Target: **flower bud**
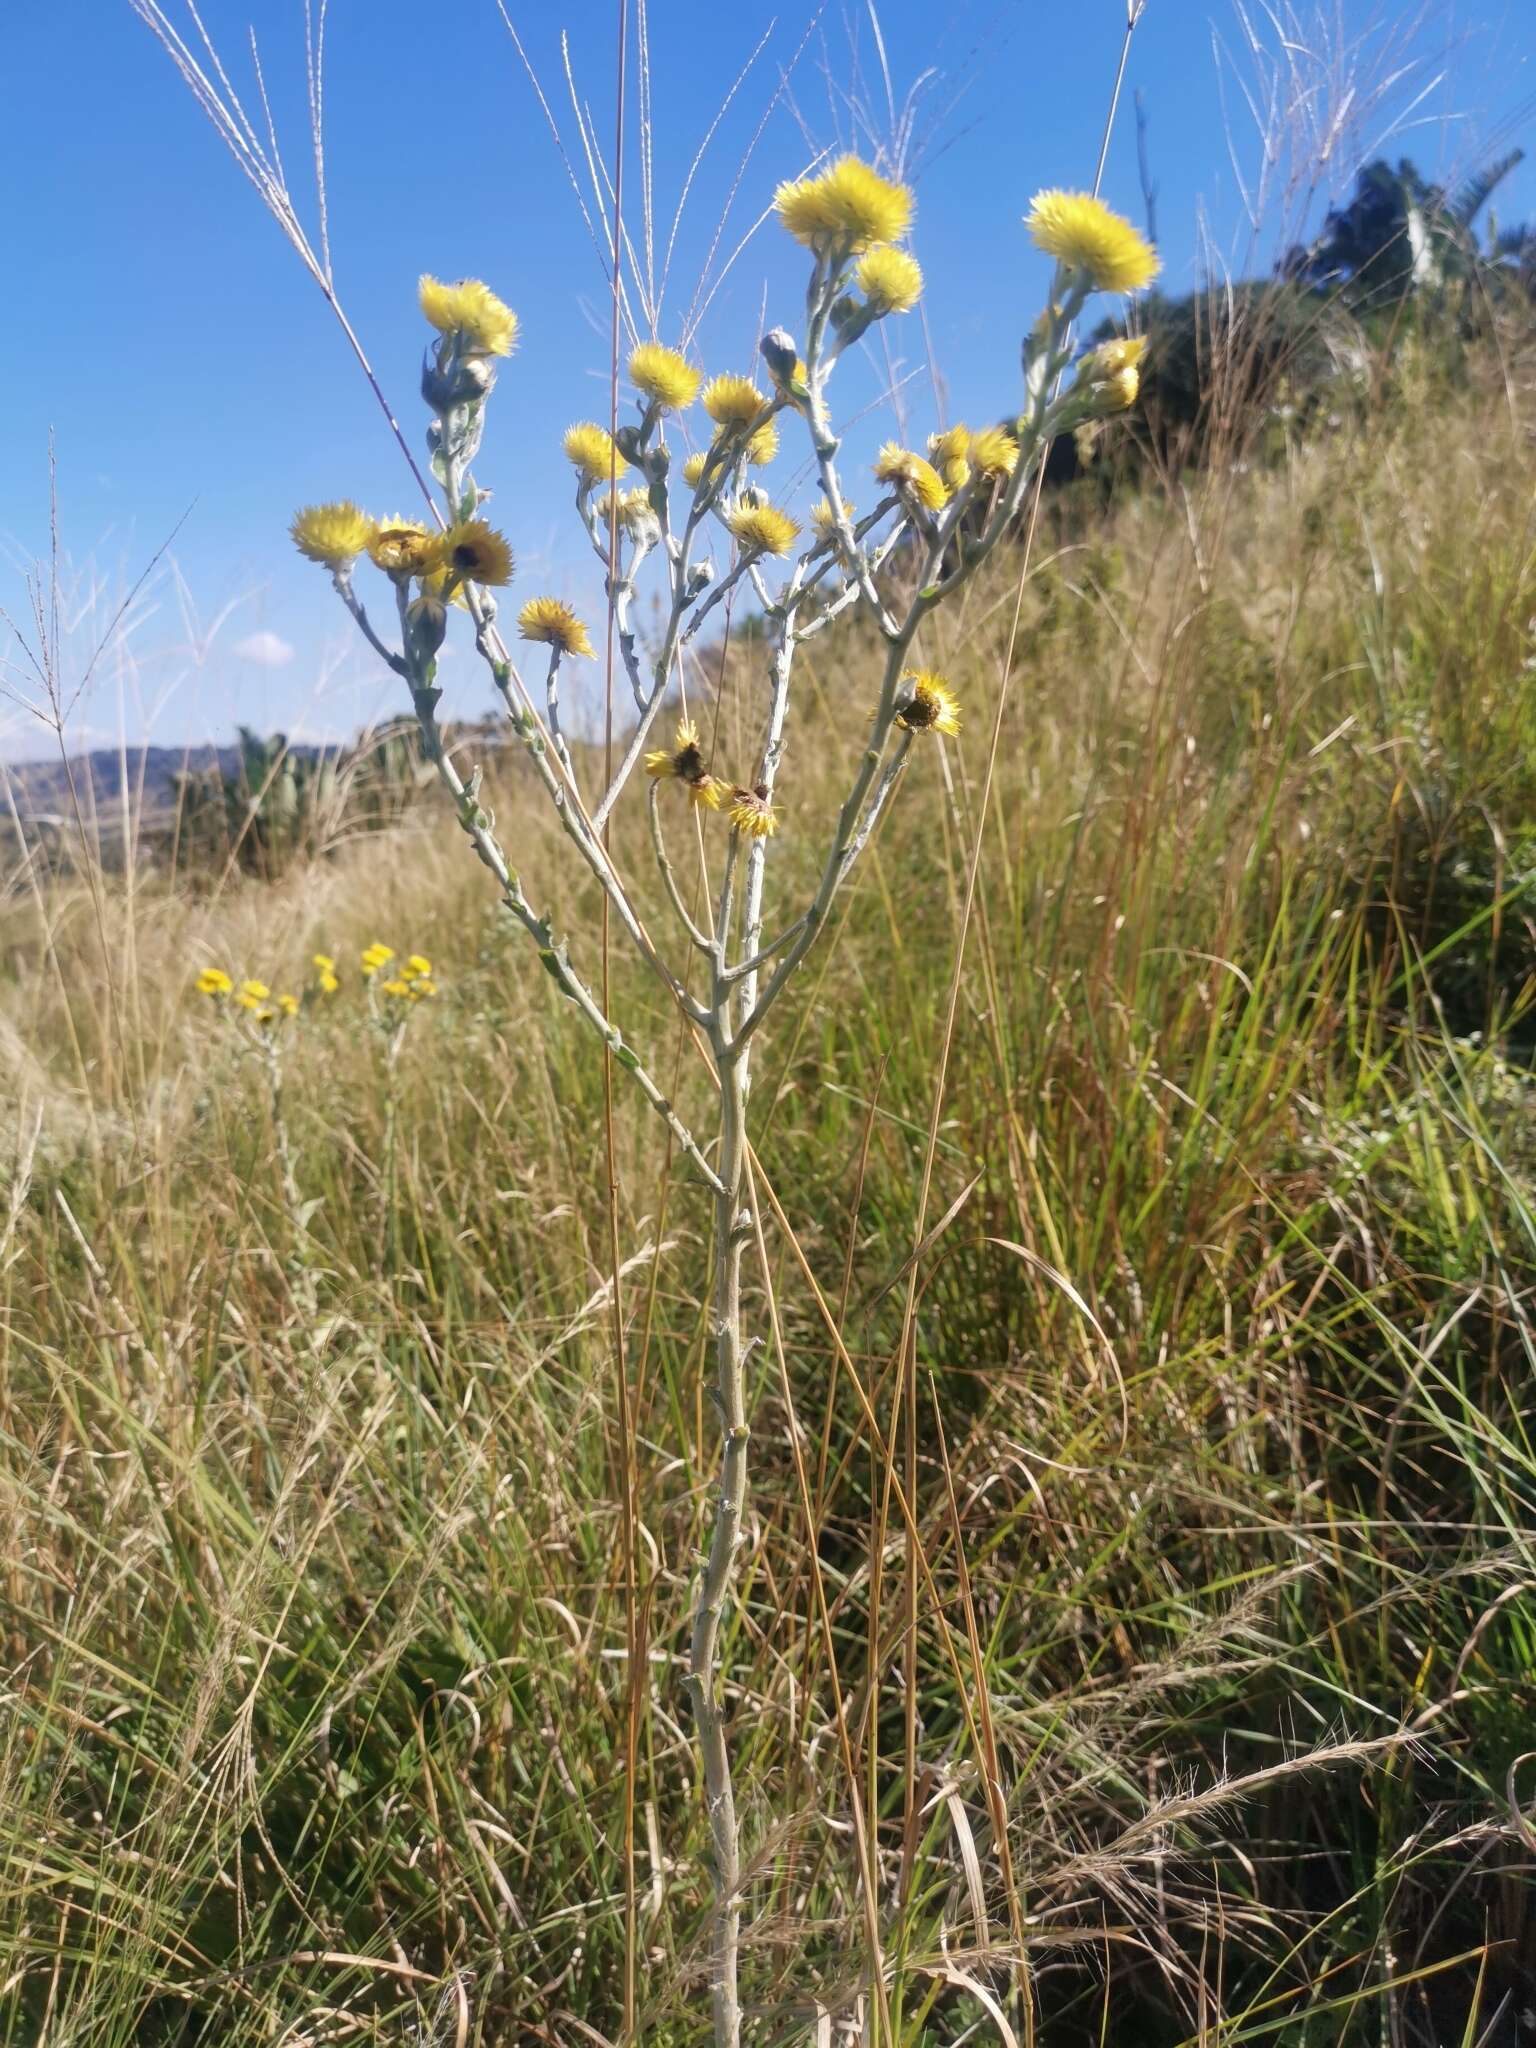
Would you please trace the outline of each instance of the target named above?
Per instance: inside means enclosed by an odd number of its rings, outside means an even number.
[[[778,327],[765,334],[760,343],[760,351],[767,367],[777,384],[786,385],[793,381],[799,362],[799,351],[794,337],[783,327]]]
[[[405,616],[406,648],[413,664],[418,670],[434,659],[445,639],[447,627],[447,611],[442,601],[430,596],[421,596],[408,606]]]

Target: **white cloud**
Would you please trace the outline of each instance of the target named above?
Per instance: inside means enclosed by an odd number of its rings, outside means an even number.
[[[260,630],[245,637],[235,644],[232,651],[235,656],[265,668],[278,668],[287,665],[294,657],[294,648],[274,632],[267,630]]]

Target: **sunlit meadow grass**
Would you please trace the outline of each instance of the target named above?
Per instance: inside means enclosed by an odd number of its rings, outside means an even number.
[[[907,790],[767,1047],[755,1088],[761,1235],[749,1252],[756,1475],[725,1664],[749,1873],[743,1988],[754,2042],[835,2039],[859,2023],[878,1967],[902,2042],[1518,2042],[1536,1948],[1528,1882],[1536,1450],[1531,1442],[1536,1095],[1530,1076],[1533,534],[1529,366],[1456,397],[1400,376],[1375,404],[1260,468],[1085,509],[1094,481],[1046,503],[989,817],[974,816],[987,703],[1019,598],[1011,553],[946,616],[942,652],[972,715],[925,791]],[[711,1519],[717,1425],[705,1402],[701,1189],[652,1118],[617,1122],[632,1437],[617,1430],[598,1061],[553,983],[524,975],[475,871],[426,803],[387,838],[214,898],[92,868],[0,903],[8,1200],[0,1190],[0,1553],[10,1680],[0,1715],[0,2038],[9,2044],[617,2041],[622,2023],[626,1892],[638,1900],[642,2038],[695,2042],[708,1959],[709,1842],[682,1679],[695,1565]],[[904,1445],[892,1364],[967,849],[986,842],[919,1282],[917,1435]],[[315,987],[314,953],[334,957],[342,987],[273,1027],[235,1022],[193,986],[207,964],[285,990]],[[563,872],[562,925],[591,942],[597,894],[514,783],[496,793],[511,852]],[[780,841],[791,874],[847,767],[825,740],[793,746]],[[357,963],[374,940],[430,955],[440,992],[396,1036]],[[668,1047],[663,1078],[684,1110],[706,1108],[704,1070],[653,983],[615,957],[616,987]],[[878,651],[855,631],[813,643],[801,718],[871,673]],[[857,1892],[839,1714],[872,1816],[879,1954]],[[625,1840],[626,1663],[634,1612],[643,1653],[632,1843]],[[889,1479],[912,1457],[923,1569],[912,1584]],[[618,1514],[633,1459],[643,1583],[629,1599]],[[988,1760],[1008,1792],[1007,1860],[989,1819]]]

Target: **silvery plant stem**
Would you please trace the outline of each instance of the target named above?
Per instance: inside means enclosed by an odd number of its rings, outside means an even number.
[[[688,1682],[693,1704],[713,1849],[715,1902],[712,1966],[712,2002],[716,2048],[739,2048],[741,2033],[739,1979],[741,1861],[739,1831],[719,1674],[721,1631],[739,1545],[746,1498],[749,1428],[747,1420],[741,1286],[742,1259],[752,1226],[741,1201],[745,1138],[745,1074],[742,1060],[720,1053],[720,1143],[717,1165],[712,1332],[716,1350],[716,1398],[722,1430],[721,1472],[715,1518],[692,1625]]]

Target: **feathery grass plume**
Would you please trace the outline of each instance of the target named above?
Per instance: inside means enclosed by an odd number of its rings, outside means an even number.
[[[935,512],[943,508],[951,493],[932,463],[891,441],[882,446],[873,470],[877,480],[894,485],[904,497],[926,511]]]
[[[722,373],[711,379],[703,388],[701,399],[704,409],[717,426],[729,430],[744,430],[752,425],[768,402],[760,390],[746,377]]]
[[[349,563],[368,550],[376,529],[374,521],[352,501],[338,501],[303,508],[294,516],[289,532],[299,552],[311,561],[335,568]]]
[[[681,471],[684,484],[690,488],[696,488],[702,477],[709,460],[708,450],[694,452],[686,458]]]
[[[911,692],[897,715],[897,722],[905,729],[913,733],[929,731],[948,736],[958,735],[960,729],[958,699],[944,677],[933,672],[913,669],[904,671],[900,681],[911,686]]]
[[[811,518],[813,529],[824,538],[836,532],[836,521],[832,506],[826,497],[822,497],[813,508]],[[856,520],[856,505],[844,496],[842,503],[844,512],[850,524]]]
[[[698,728],[691,719],[685,717],[678,720],[672,748],[649,750],[644,757],[644,772],[654,780],[674,779],[684,784],[695,807],[714,810],[720,808],[722,787],[706,770],[701,749]]]
[[[471,519],[456,524],[440,537],[437,546],[436,562],[455,578],[485,586],[502,586],[511,582],[514,572],[514,559],[510,547],[503,536],[483,520]]]
[[[233,988],[232,979],[224,970],[210,966],[200,970],[194,985],[198,993],[211,998],[222,998],[230,994]]]
[[[586,626],[566,603],[552,596],[530,598],[518,613],[518,631],[523,640],[548,644],[568,655],[594,656],[594,649]]]
[[[421,311],[431,325],[446,335],[457,335],[465,353],[508,357],[515,347],[519,326],[518,316],[480,280],[466,278],[450,285],[424,273],[419,280],[418,295]]]
[[[631,465],[617,448],[607,428],[593,422],[578,422],[568,428],[563,439],[564,454],[576,469],[583,487],[597,486],[623,476]]]
[[[376,940],[364,950],[360,957],[360,963],[364,975],[370,978],[395,957],[394,949]]]
[[[441,566],[438,545],[439,538],[420,523],[396,518],[376,526],[368,541],[366,551],[370,559],[377,567],[394,577],[418,575]]]
[[[923,289],[923,272],[917,260],[907,251],[887,244],[880,244],[870,249],[862,256],[855,269],[854,278],[867,303],[879,316],[907,312],[917,305]]]
[[[698,393],[702,373],[688,363],[680,352],[655,342],[637,345],[629,357],[628,372],[630,380],[641,394],[662,412],[678,412],[690,406]]]
[[[1123,293],[1139,290],[1149,285],[1162,267],[1156,251],[1131,224],[1091,194],[1052,189],[1037,193],[1025,222],[1034,242],[1069,270],[1085,273],[1095,289]]]
[[[1091,399],[1096,413],[1108,415],[1130,409],[1138,400],[1140,385],[1140,367],[1148,345],[1146,336],[1114,338],[1100,345],[1082,359],[1075,384]]]
[[[768,504],[739,504],[727,516],[726,523],[737,542],[747,553],[780,556],[787,554],[800,530],[799,523],[780,509]]]
[[[915,203],[908,187],[888,180],[850,153],[819,174],[780,185],[773,200],[782,224],[794,238],[818,254],[844,260],[878,244],[897,241],[910,227]]]
[[[765,838],[770,836],[777,830],[777,817],[764,785],[752,787],[732,786],[726,801],[727,812],[731,824],[746,837]]]
[[[1013,475],[1020,456],[1020,443],[1006,428],[994,426],[977,431],[971,436],[968,454],[970,465],[979,476],[989,479]]]
[[[928,443],[929,457],[942,478],[947,490],[952,493],[961,489],[970,481],[971,470],[968,457],[971,444],[970,430],[961,422],[948,429],[931,436]]]
[[[748,436],[743,451],[745,461],[751,466],[764,466],[773,461],[779,451],[780,441],[777,424],[772,420],[768,420]]]

